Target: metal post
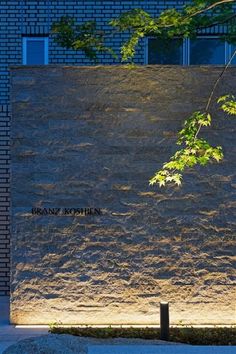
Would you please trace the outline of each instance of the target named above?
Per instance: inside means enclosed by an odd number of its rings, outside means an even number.
[[[167,302],[161,302],[160,305],[160,339],[163,340],[168,341],[169,339],[169,303]]]

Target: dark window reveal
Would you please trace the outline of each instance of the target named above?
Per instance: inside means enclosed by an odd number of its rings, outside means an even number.
[[[151,37],[148,41],[148,64],[161,64],[178,65],[182,65],[183,63],[183,41],[180,39],[174,39],[165,41],[160,39],[152,38]]]
[[[198,38],[190,41],[190,65],[213,64],[225,64],[225,42],[217,38]]]
[[[28,65],[41,65],[48,64],[48,38],[38,38],[24,37],[23,40],[23,64]]]

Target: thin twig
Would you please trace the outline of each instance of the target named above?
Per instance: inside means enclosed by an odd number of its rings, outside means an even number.
[[[236,55],[236,50],[235,50],[227,64],[224,68],[215,82],[212,90],[208,100],[207,103],[205,111],[206,109],[206,113],[207,112],[212,101],[215,90],[220,80],[228,68],[231,63],[233,59]]]
[[[235,18],[236,16],[235,12],[234,14],[229,16],[230,17],[225,18],[224,20],[215,22],[208,25],[201,26],[197,27],[197,30],[205,29],[220,25],[224,24],[229,21]]]
[[[226,71],[231,63],[233,59],[236,55],[236,50],[235,50],[229,61],[222,71],[219,76],[215,82],[212,90],[208,99],[205,111],[207,113],[208,111],[213,98],[214,93],[216,88],[219,83],[219,82]],[[202,124],[200,124],[194,138],[195,141],[202,127]]]

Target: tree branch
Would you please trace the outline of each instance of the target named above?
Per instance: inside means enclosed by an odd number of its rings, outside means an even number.
[[[207,6],[209,7],[204,7],[203,9],[199,10],[192,14],[188,16],[182,18],[182,21],[186,20],[191,19],[191,18],[213,9],[214,8],[221,5],[229,3],[236,3],[236,0],[222,0]],[[174,24],[169,24],[171,25],[165,25],[159,27],[167,28],[172,27],[177,25]]]
[[[231,20],[236,17],[236,14],[234,14],[230,16],[222,21],[218,21],[211,24],[198,27],[197,30],[199,30],[213,27],[219,25],[221,25]]]
[[[232,3],[236,2],[235,0],[223,0],[219,1],[208,6],[203,9],[196,12],[190,16],[188,17],[192,17],[198,15],[202,13],[210,10],[218,6],[228,3]]]

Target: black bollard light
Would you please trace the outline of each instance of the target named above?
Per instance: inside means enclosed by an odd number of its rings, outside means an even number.
[[[161,302],[160,305],[160,339],[166,341],[170,340],[169,339],[169,303],[167,302]]]

